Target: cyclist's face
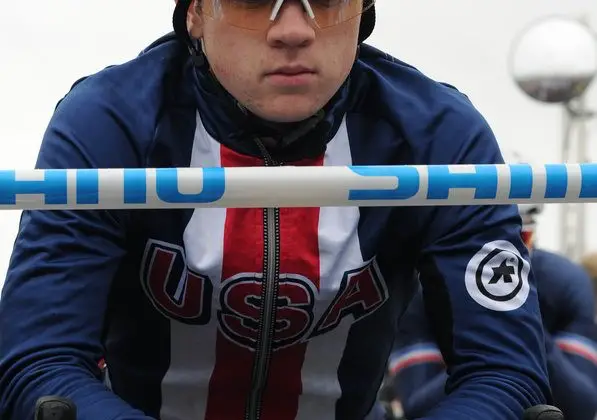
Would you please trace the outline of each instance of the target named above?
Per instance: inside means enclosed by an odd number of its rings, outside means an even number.
[[[192,37],[203,39],[204,50],[214,73],[222,85],[242,104],[255,114],[270,121],[287,122],[299,121],[310,116],[327,103],[347,77],[355,58],[360,17],[354,10],[361,10],[362,0],[313,0],[306,2],[299,0],[285,0],[273,21],[268,20],[277,1],[257,0],[202,0],[200,6],[189,10],[189,24]]]

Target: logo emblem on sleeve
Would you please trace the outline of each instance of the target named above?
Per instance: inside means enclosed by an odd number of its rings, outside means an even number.
[[[472,258],[468,264],[465,275],[465,286],[470,296],[479,304],[486,308],[497,311],[510,311],[521,307],[527,300],[530,288],[528,279],[530,268],[529,262],[523,259],[517,248],[508,241],[499,240],[485,244]]]

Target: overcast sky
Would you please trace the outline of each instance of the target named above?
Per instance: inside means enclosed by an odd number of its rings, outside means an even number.
[[[512,40],[519,31],[535,18],[552,14],[585,15],[597,29],[597,8],[594,0],[511,0],[489,1],[467,0],[377,0],[378,22],[370,43],[414,65],[434,78],[454,84],[468,95],[489,121],[503,147],[512,147],[538,162],[559,161],[561,114],[559,107],[538,104],[522,95],[509,79],[507,57]],[[29,168],[33,166],[40,140],[57,100],[61,98],[76,79],[111,64],[120,63],[133,57],[151,41],[170,30],[173,2],[165,0],[46,0],[42,2],[6,1],[0,2],[0,50],[4,54],[0,62],[0,168]],[[16,232],[19,213],[12,211],[0,211],[0,284],[4,275]],[[557,231],[552,224],[557,222],[557,205],[551,205],[541,221],[540,244],[551,249],[558,249]],[[597,223],[588,223],[589,248],[597,248]],[[597,89],[594,85],[588,95],[588,102],[597,109]],[[597,124],[594,120],[588,127],[593,140],[597,140]],[[591,159],[597,157],[597,147],[593,147]],[[596,209],[589,206],[589,219]]]

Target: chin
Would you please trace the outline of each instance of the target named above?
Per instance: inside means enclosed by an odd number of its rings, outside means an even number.
[[[295,98],[286,98],[283,100],[274,100],[268,101],[266,105],[259,107],[259,109],[252,110],[255,114],[264,119],[272,122],[287,123],[299,122],[308,118],[315,114],[325,104],[320,104],[319,101],[315,101],[311,100],[307,101]]]

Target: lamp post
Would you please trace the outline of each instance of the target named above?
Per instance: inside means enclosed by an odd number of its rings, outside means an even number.
[[[597,36],[584,21],[564,16],[550,16],[533,22],[518,35],[513,44],[510,59],[510,70],[512,78],[523,92],[534,100],[547,104],[559,104],[563,109],[563,127],[561,143],[561,162],[582,163],[588,161],[586,120],[597,115],[585,107],[585,93],[597,74]],[[577,261],[585,252],[585,204],[561,203],[560,208],[560,252]]]

